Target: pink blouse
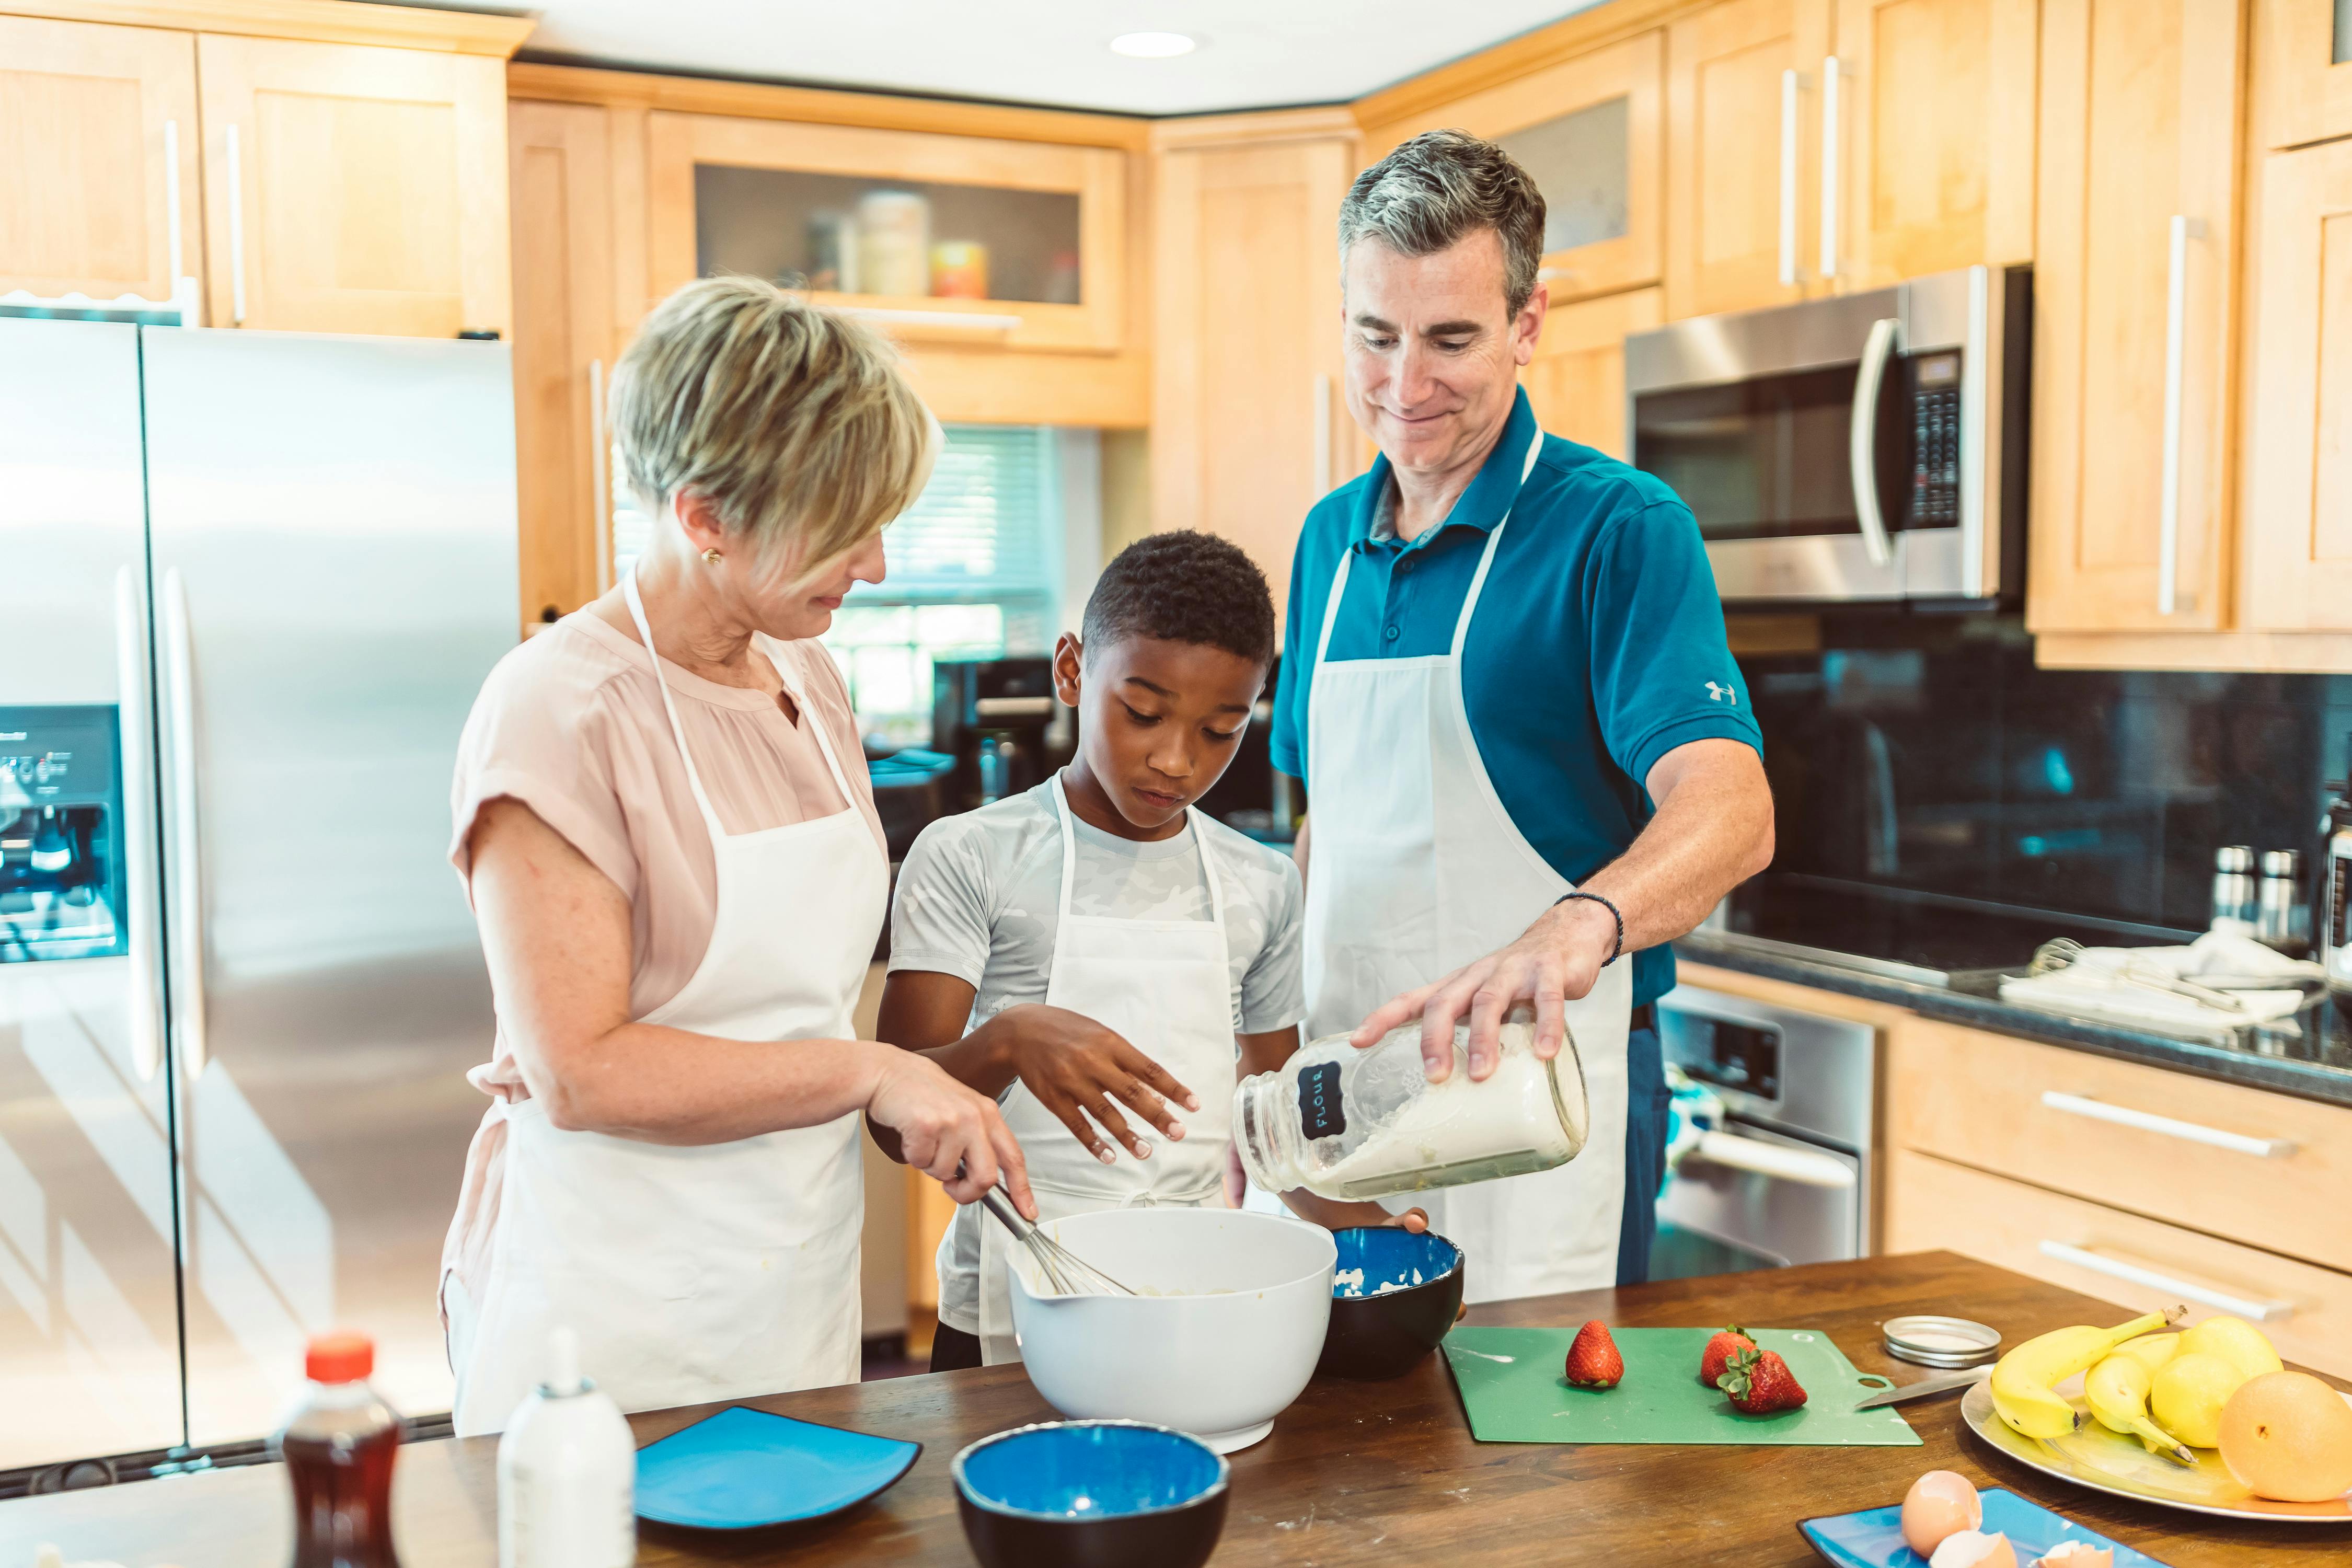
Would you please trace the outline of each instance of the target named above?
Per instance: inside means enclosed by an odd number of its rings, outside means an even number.
[[[483,804],[503,796],[520,801],[568,841],[629,899],[632,915],[631,1016],[642,1018],[680,992],[701,961],[716,920],[716,857],[677,751],[646,649],[634,637],[584,610],[567,616],[506,655],[484,683],[460,740],[453,792],[452,865],[470,879],[470,833]],[[823,723],[878,846],[884,834],[868,788],[847,684],[825,648],[813,639],[764,644],[788,684],[803,693],[799,724],[766,692],[714,684],[663,658],[660,666],[711,805],[730,835],[763,830],[838,812],[844,804],[808,722]],[[442,1265],[471,1288],[483,1277],[497,1216],[506,1128],[488,1110],[472,1143]],[[473,1084],[499,1101],[529,1096],[501,1022],[488,1061],[467,1074]]]

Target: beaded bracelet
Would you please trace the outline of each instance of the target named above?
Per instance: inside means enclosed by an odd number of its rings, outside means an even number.
[[[1610,912],[1615,924],[1615,937],[1611,955],[1601,967],[1614,963],[1622,954],[1624,928],[1622,913],[1614,903],[1607,898],[1595,892],[1581,890],[1573,890],[1556,900],[1555,907],[1575,900],[1596,902]]]

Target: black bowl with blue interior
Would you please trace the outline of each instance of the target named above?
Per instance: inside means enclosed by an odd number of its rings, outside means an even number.
[[[1031,1425],[980,1439],[958,1453],[951,1464],[962,1527],[982,1568],[1202,1568],[1215,1549],[1227,1511],[1230,1469],[1224,1458],[1197,1438],[1171,1428],[1134,1421],[1085,1420]]]
[[[1433,1233],[1415,1234],[1397,1227],[1361,1227],[1338,1230],[1331,1312],[1318,1372],[1356,1380],[1382,1380],[1402,1375],[1435,1347],[1456,1321],[1464,1291],[1464,1254],[1453,1242]]]

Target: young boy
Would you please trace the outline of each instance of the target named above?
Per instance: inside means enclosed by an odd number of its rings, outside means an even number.
[[[1171,531],[1129,545],[1102,573],[1076,635],[1060,638],[1054,664],[1057,697],[1078,710],[1080,740],[1075,760],[1045,785],[927,827],[901,868],[878,1033],[884,1040],[928,1053],[962,1081],[997,1096],[1024,1150],[1041,1219],[1140,1202],[1201,1205],[1224,1202],[1233,1089],[1239,1076],[1273,1070],[1297,1048],[1303,1002],[1300,877],[1287,857],[1189,808],[1231,763],[1276,652],[1274,605],[1264,576],[1239,548],[1209,533]],[[934,1371],[1015,1360],[1004,1268],[1009,1237],[975,1205],[960,1208],[937,1254],[940,1301]],[[1067,1015],[1026,1030],[1017,1060],[990,1059],[963,1041],[969,1030],[1011,1006],[1039,1004]],[[1398,1223],[1379,1205],[1330,1203],[1301,1193],[1285,1198],[1303,1215],[1333,1226]],[[1139,1133],[1137,1121],[1162,1133],[1155,1147]]]

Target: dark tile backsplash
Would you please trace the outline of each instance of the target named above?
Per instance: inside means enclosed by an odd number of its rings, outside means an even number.
[[[2214,849],[2234,842],[2315,855],[2327,779],[2342,776],[2352,719],[2352,677],[2048,670],[2033,666],[2031,640],[2014,616],[1830,617],[1820,653],[1743,658],[1780,814],[1775,869],[2082,915],[2195,930],[2208,923]]]

